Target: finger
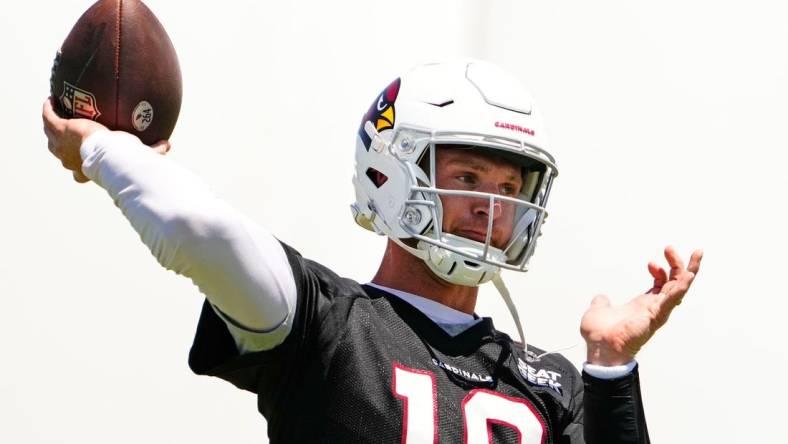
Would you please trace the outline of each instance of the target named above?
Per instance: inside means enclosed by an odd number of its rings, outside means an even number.
[[[85,183],[91,180],[80,171],[74,171],[72,175],[74,180],[79,183]]]
[[[44,134],[49,141],[53,140],[52,139],[53,134],[51,129],[45,125],[44,126]]]
[[[610,306],[611,304],[609,299],[606,295],[600,294],[594,297],[591,302],[590,307],[593,308],[605,308]]]
[[[47,128],[51,128],[51,124],[50,113],[52,112],[51,97],[48,97],[45,101],[42,107],[42,120],[46,131]]]
[[[151,146],[152,149],[158,153],[162,155],[163,155],[167,154],[170,150],[171,149],[171,145],[169,141],[167,140],[160,140]]]
[[[687,269],[694,274],[697,275],[703,255],[703,251],[699,249],[693,252],[690,259]]]
[[[688,291],[690,286],[694,279],[695,275],[691,272],[688,272],[682,276],[682,278],[677,286],[675,294],[672,298],[674,303],[676,307],[681,304]]]
[[[664,249],[664,254],[670,267],[670,278],[673,279],[674,278],[685,269],[683,261],[679,255],[676,251],[674,247],[669,246]]]
[[[671,281],[663,287],[662,292],[665,301],[674,306],[679,305],[688,291],[695,277],[694,273],[688,271],[684,273],[676,280]]]
[[[52,130],[59,130],[59,127],[62,126],[65,119],[60,118],[54,110],[52,103],[52,99],[50,96],[44,103],[42,113],[42,117],[45,127],[46,127]]]
[[[654,262],[648,262],[648,268],[649,272],[654,279],[653,287],[649,293],[658,293],[663,286],[664,286],[668,279],[667,273],[665,269]]]
[[[56,146],[54,141],[55,137],[51,129],[45,126],[44,129],[45,136],[47,137],[47,147],[50,153],[55,156],[59,158],[59,153]]]

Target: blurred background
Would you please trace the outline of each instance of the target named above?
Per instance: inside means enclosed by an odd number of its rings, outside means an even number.
[[[661,259],[664,246],[673,243],[687,258],[693,248],[704,248],[706,256],[692,292],[639,356],[645,405],[653,443],[781,442],[782,402],[788,392],[776,379],[788,363],[784,341],[786,228],[788,79],[786,11],[775,2],[664,1],[660,2],[491,0],[295,2],[180,2],[152,0],[146,2],[165,26],[180,56],[185,98],[170,157],[202,176],[218,194],[307,256],[364,283],[373,277],[385,240],[356,227],[351,217],[354,135],[360,118],[380,91],[405,69],[420,62],[462,56],[489,59],[511,70],[530,87],[542,109],[560,172],[549,203],[550,216],[528,274],[505,274],[523,319],[530,342],[548,350],[581,343],[565,353],[579,367],[585,354],[578,331],[579,319],[593,295],[603,292],[619,303],[651,287],[646,262]],[[0,220],[0,443],[267,442],[265,421],[257,414],[254,396],[216,379],[191,375],[186,361],[202,298],[191,282],[161,269],[104,192],[93,184],[77,185],[47,151],[40,118],[41,105],[48,94],[51,63],[60,44],[91,1],[64,0],[20,3],[0,14],[0,50],[2,54],[0,123],[6,156],[0,167],[3,216]],[[512,321],[493,287],[483,288],[477,313],[494,317],[497,327],[516,335]]]

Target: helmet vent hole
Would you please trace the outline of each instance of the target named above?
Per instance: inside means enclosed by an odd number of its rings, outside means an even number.
[[[470,267],[473,268],[478,268],[479,266],[479,264],[474,262],[471,262],[466,260],[465,262],[464,260],[465,265]]]
[[[373,168],[368,168],[365,174],[372,182],[378,189],[384,184],[385,184],[388,179],[386,175],[377,170]]]
[[[455,261],[450,268],[447,274],[447,275],[451,275],[455,269],[457,264]]]
[[[453,100],[449,100],[444,102],[439,103],[435,103],[427,102],[431,105],[438,107],[444,107],[453,104],[454,102]]]

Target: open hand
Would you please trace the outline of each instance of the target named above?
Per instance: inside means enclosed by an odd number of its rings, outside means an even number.
[[[594,364],[610,366],[624,364],[632,360],[639,350],[668,319],[673,309],[680,304],[698,272],[703,253],[699,250],[693,251],[687,268],[673,247],[667,247],[664,253],[670,268],[670,272],[653,262],[648,263],[648,271],[654,279],[652,288],[623,305],[611,306],[609,298],[604,295],[596,295],[581,321],[581,333],[587,344],[587,362]]]
[[[108,129],[98,122],[86,119],[65,119],[58,116],[55,112],[52,105],[52,99],[48,97],[43,106],[42,116],[44,127],[44,132],[48,140],[48,148],[51,153],[60,160],[64,168],[72,171],[74,180],[80,183],[88,182],[90,179],[81,171],[82,159],[80,153],[80,148],[85,139],[95,132]],[[161,154],[166,154],[170,148],[170,143],[164,139],[151,147]]]

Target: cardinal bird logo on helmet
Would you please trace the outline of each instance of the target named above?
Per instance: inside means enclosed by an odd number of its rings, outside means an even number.
[[[369,109],[362,119],[358,132],[367,150],[370,148],[371,138],[366,132],[364,127],[367,121],[371,122],[375,127],[378,132],[393,128],[395,120],[395,108],[394,104],[398,95],[401,80],[397,78],[381,93]]]

